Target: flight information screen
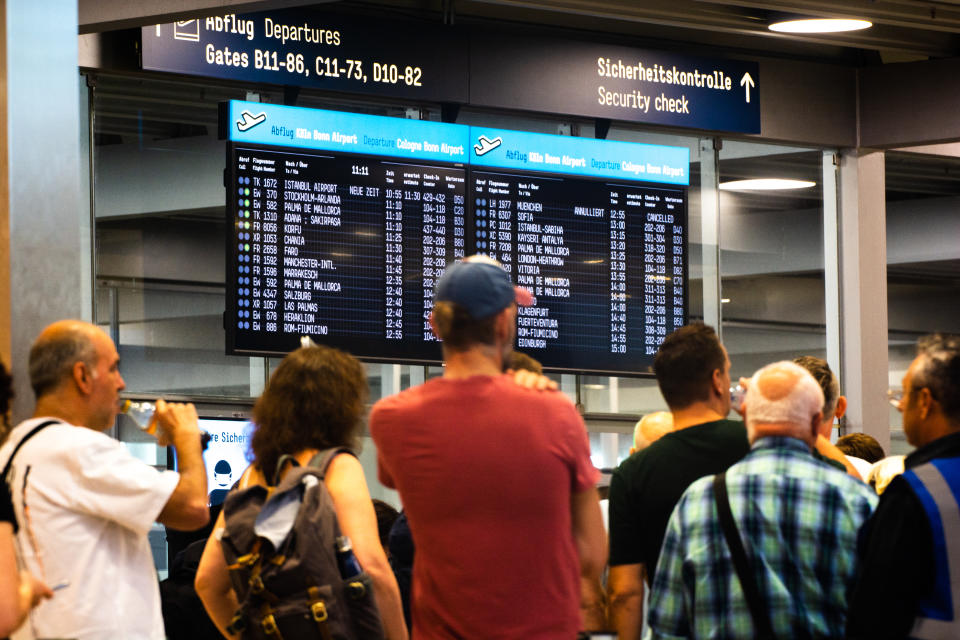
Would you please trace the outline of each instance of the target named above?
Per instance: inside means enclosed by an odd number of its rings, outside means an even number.
[[[228,241],[228,272],[235,286],[228,287],[228,353],[283,354],[297,347],[302,335],[349,351],[362,358],[401,361],[437,361],[441,355],[428,321],[433,304],[433,289],[446,264],[465,256],[466,128],[416,121],[260,105],[232,103],[228,123],[251,142],[232,141],[228,151],[231,236]]]
[[[663,337],[686,322],[686,185],[688,181],[688,149],[601,141],[509,131],[471,128],[471,136],[481,141],[472,149],[470,187],[476,251],[498,259],[518,283],[534,294],[535,304],[518,310],[517,349],[539,360],[548,369],[627,373],[646,372]]]
[[[442,354],[428,321],[433,305],[433,288],[447,265],[474,252],[498,259],[516,282],[533,292],[535,305],[518,310],[517,349],[539,359],[547,369],[634,375],[647,373],[656,349],[666,334],[686,321],[686,194],[689,166],[688,149],[537,134],[243,102],[229,102],[221,116],[222,133],[228,138],[227,352],[233,354],[283,354],[297,347],[305,335],[365,359],[404,362],[438,362]]]

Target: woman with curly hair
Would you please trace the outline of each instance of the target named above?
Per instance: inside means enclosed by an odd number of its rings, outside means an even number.
[[[292,455],[303,467],[320,451],[334,447],[355,445],[367,396],[366,376],[361,363],[345,352],[321,346],[309,346],[288,354],[271,376],[253,411],[254,432],[251,439],[252,463],[239,482],[239,489],[256,484],[265,485],[276,475],[279,460],[284,454]],[[387,638],[400,639],[407,636],[397,584],[379,540],[376,516],[360,463],[352,454],[340,453],[331,462],[324,480],[332,500],[342,533],[352,541],[354,553],[365,571],[369,574]],[[227,639],[240,637],[226,630],[239,605],[236,594],[232,590],[225,559],[219,539],[225,526],[222,513],[207,543],[197,572],[196,589],[211,618]]]
[[[0,637],[5,637],[20,626],[31,608],[39,603],[42,599],[51,597],[52,593],[46,585],[25,571],[19,571],[16,559],[14,536],[16,529],[16,519],[8,487],[4,478],[0,478]],[[10,403],[13,397],[12,379],[4,365],[0,362],[0,418],[2,418],[2,434],[4,438],[10,430],[9,417]]]

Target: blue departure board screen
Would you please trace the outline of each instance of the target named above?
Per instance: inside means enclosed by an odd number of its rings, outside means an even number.
[[[685,148],[605,141],[233,101],[224,105],[220,126],[227,139],[227,353],[278,356],[298,347],[301,336],[346,350],[363,359],[415,363],[440,362],[441,348],[429,325],[434,286],[448,264],[473,253],[489,254],[501,262],[514,280],[534,293],[535,303],[518,314],[517,347],[553,370],[644,375],[664,335],[686,322],[686,191],[689,180],[689,151]]]
[[[663,337],[686,322],[686,188],[689,181],[689,149],[479,128],[472,127],[470,136],[482,142],[471,149],[470,196],[476,250],[500,261],[518,283],[534,293],[535,305],[518,310],[517,348],[552,369],[627,373],[647,371]]]

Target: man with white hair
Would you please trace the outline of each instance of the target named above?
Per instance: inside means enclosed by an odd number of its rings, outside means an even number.
[[[848,591],[855,577],[857,532],[876,504],[876,497],[868,486],[834,470],[811,454],[819,429],[824,396],[818,384],[806,370],[791,362],[778,362],[760,369],[750,380],[743,410],[752,451],[724,474],[700,479],[687,489],[670,518],[652,589],[649,623],[655,638],[842,637],[845,627]]]
[[[630,449],[629,454],[632,455],[636,452],[644,449],[657,440],[665,434],[673,430],[673,416],[671,412],[667,411],[657,411],[643,416],[635,425],[633,440],[633,445]]]

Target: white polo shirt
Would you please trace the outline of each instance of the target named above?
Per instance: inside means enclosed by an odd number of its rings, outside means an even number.
[[[164,633],[158,584],[147,534],[178,483],[180,474],[170,471],[160,472],[132,456],[120,442],[102,433],[62,422],[44,428],[22,446],[15,459],[9,483],[20,528],[17,537],[17,549],[26,568],[52,586],[64,583],[68,585],[56,591],[54,597],[38,606],[19,632],[41,638],[163,640]],[[5,464],[17,442],[34,427],[50,418],[34,418],[17,425],[0,451],[0,467]]]

